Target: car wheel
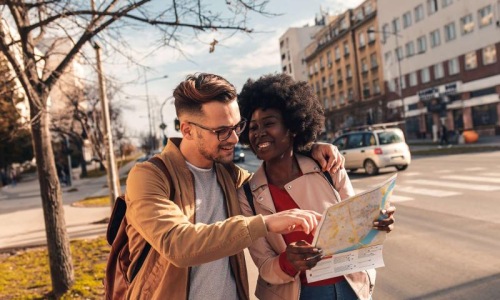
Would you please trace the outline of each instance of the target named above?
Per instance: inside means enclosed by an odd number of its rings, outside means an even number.
[[[350,171],[351,173],[357,171],[357,168],[353,168],[355,169],[349,169],[349,173]]]
[[[399,166],[395,166],[398,171],[403,171],[407,169],[408,167],[408,165],[397,165]]]
[[[379,170],[379,169],[376,165],[372,160],[366,160],[364,164],[364,167],[367,174],[371,176],[371,175],[375,175],[378,174]]]

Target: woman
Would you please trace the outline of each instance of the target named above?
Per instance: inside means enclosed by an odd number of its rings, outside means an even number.
[[[294,82],[292,78],[285,74],[265,75],[256,81],[248,80],[242,90],[238,100],[242,116],[251,121],[241,136],[241,143],[250,144],[252,150],[263,163],[251,179],[250,184],[256,212],[264,215],[293,208],[314,210],[321,213],[329,206],[354,194],[353,188],[344,168],[333,175],[334,190],[314,160],[296,153],[306,149],[316,139],[324,122],[323,110],[309,86],[304,82]],[[251,255],[259,270],[259,276],[255,295],[261,299],[371,299],[375,277],[375,270],[359,272],[310,284],[305,280],[305,270],[314,267],[321,258],[321,250],[311,246],[313,235],[295,233],[286,235],[271,234],[254,243],[249,249]],[[393,224],[393,207],[388,210],[388,217],[374,225],[378,230],[391,231]],[[253,214],[243,190],[239,189],[240,206],[244,214],[249,215]]]

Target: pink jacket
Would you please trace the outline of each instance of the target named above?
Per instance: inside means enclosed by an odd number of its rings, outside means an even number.
[[[301,285],[299,275],[292,277],[282,271],[279,265],[279,254],[285,251],[286,244],[281,234],[268,233],[267,237],[258,239],[249,248],[253,260],[260,271],[255,294],[260,299],[299,299]],[[355,194],[345,169],[340,170],[332,176],[336,192],[331,186],[314,160],[304,156],[296,155],[301,170],[304,175],[285,185],[287,191],[300,208],[316,211],[322,213],[325,209],[338,201],[335,193],[339,192],[341,199],[345,199]],[[263,165],[261,165],[250,181],[250,187],[252,191],[256,214],[268,215],[276,212],[269,189]],[[345,278],[361,300],[370,299],[374,286],[376,273],[374,269],[346,275]],[[253,214],[246,197],[243,188],[239,188],[238,193],[241,208],[244,215],[248,216]]]

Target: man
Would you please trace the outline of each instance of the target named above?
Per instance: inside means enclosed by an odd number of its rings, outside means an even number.
[[[234,146],[238,141],[238,136],[246,126],[246,120],[241,119],[233,85],[223,78],[212,74],[200,74],[187,77],[174,91],[176,112],[180,122],[181,139],[170,139],[160,156],[169,174],[169,179],[155,166],[148,162],[137,164],[128,175],[126,199],[130,257],[132,270],[147,242],[153,247],[128,289],[127,299],[249,299],[248,284],[243,250],[255,240],[265,236],[270,232],[281,234],[296,231],[310,232],[316,225],[320,215],[312,211],[292,210],[267,216],[260,215],[248,217],[241,216],[236,190],[249,178],[249,173],[232,164]],[[325,146],[315,152],[331,158],[328,164],[332,165],[333,149]],[[328,163],[324,160],[319,162],[324,167]],[[169,198],[173,188],[173,198]]]

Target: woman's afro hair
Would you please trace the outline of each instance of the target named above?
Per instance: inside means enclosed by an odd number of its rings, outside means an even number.
[[[285,127],[295,134],[294,145],[294,150],[307,150],[312,142],[316,140],[321,131],[324,120],[324,111],[312,89],[305,81],[294,81],[289,75],[281,73],[264,75],[257,80],[248,79],[241,91],[238,97],[238,102],[240,109],[241,115],[249,121],[254,111],[259,108],[265,110],[270,108],[279,110],[283,117]],[[249,144],[248,131],[248,125],[240,138],[241,143],[245,144]]]

